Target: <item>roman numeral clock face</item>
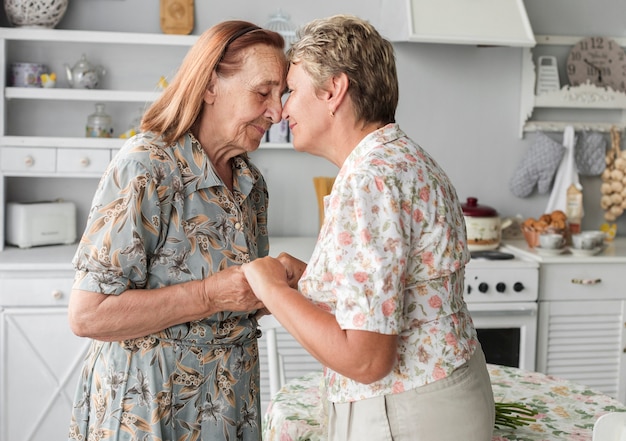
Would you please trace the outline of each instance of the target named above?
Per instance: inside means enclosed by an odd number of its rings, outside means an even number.
[[[589,82],[599,87],[609,87],[616,91],[626,91],[626,53],[615,40],[605,37],[590,37],[580,40],[570,51],[566,66],[568,78],[571,86],[577,86]]]

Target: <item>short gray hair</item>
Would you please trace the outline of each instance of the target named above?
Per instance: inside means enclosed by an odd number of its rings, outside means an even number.
[[[290,62],[300,64],[311,78],[316,88],[321,90],[326,81],[330,78],[341,73],[346,73],[350,83],[348,91],[354,104],[357,119],[364,123],[377,122],[387,124],[395,121],[395,114],[399,97],[399,91],[393,45],[381,36],[377,30],[368,22],[355,16],[347,15],[336,15],[326,18],[313,20],[298,30],[297,40],[289,49],[287,55]]]

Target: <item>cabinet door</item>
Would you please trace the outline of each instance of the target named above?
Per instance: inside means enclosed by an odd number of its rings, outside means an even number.
[[[83,359],[91,340],[76,337],[69,328],[67,320],[67,308],[61,307],[29,308],[6,308],[0,312],[0,398],[2,405],[0,411],[0,439],[14,441],[46,441],[67,439],[73,401]]]
[[[625,300],[609,300],[607,301],[551,301],[539,303],[539,318],[537,360],[537,367],[540,372],[564,378],[590,387],[613,397],[622,402],[626,402],[626,355],[624,351],[626,342],[625,319],[626,315]]]

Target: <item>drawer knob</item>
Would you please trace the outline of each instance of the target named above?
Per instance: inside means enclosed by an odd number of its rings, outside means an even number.
[[[61,300],[63,297],[63,292],[60,290],[53,290],[52,295],[52,296],[54,300]]]
[[[572,278],[571,283],[575,284],[586,285],[594,285],[599,284],[601,283],[601,279],[597,278],[599,279],[573,279]]]
[[[34,158],[32,156],[28,155],[29,156],[26,156],[24,160],[24,164],[29,167],[33,166],[35,162]]]
[[[88,157],[84,157],[80,159],[80,165],[83,167],[88,167],[90,164],[90,159]]]

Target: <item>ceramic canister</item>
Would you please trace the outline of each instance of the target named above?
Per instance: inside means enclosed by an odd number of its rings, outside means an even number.
[[[19,63],[11,63],[11,80],[10,84],[15,87],[41,87],[41,80],[40,76],[45,73],[48,73],[48,69],[46,65],[38,63],[19,62]]]

